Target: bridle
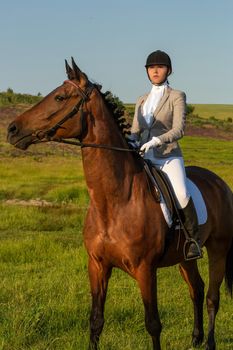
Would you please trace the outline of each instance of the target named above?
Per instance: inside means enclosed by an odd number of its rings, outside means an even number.
[[[83,109],[84,103],[90,99],[90,96],[94,88],[94,85],[90,82],[89,82],[85,92],[76,83],[71,80],[66,80],[64,83],[73,85],[78,91],[78,95],[82,97],[81,98],[78,102],[72,109],[72,110],[53,126],[50,128],[44,131],[45,130],[39,130],[35,132],[34,136],[35,136],[39,139],[49,137],[49,138],[53,136],[59,128],[61,128],[64,123],[71,118],[80,111],[81,121],[82,123],[83,115]]]
[[[84,119],[83,121],[84,115],[83,109],[85,102],[89,101],[92,92],[95,87],[96,86],[89,81],[87,87],[85,91],[79,87],[76,83],[71,80],[65,80],[64,83],[73,85],[77,90],[78,94],[81,98],[78,102],[72,109],[72,110],[53,126],[46,130],[40,130],[36,131],[33,135],[38,139],[36,140],[42,142],[43,140],[48,141],[64,123],[75,115],[75,114],[80,113],[81,124],[81,128],[83,129]],[[109,145],[101,144],[94,144],[84,143],[76,140],[69,140],[60,138],[52,141],[79,146],[82,148],[85,147],[100,148],[119,151],[132,152],[137,152],[137,150],[135,149],[117,147]]]

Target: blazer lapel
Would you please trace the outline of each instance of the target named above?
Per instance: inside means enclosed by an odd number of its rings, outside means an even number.
[[[172,89],[168,86],[163,96],[159,102],[158,106],[157,107],[154,112],[154,117],[156,120],[156,116],[161,109],[164,104],[168,98],[170,94],[171,90]]]
[[[156,121],[156,116],[161,109],[168,98],[172,89],[168,86],[163,96],[159,102],[159,103],[156,109],[155,110],[153,115],[154,119],[152,123],[151,122],[151,127],[153,126]],[[141,122],[141,124],[145,129],[149,127],[148,126],[146,122],[144,116],[143,118],[142,109],[143,105],[145,102],[149,94],[145,94],[142,98],[141,104],[139,110],[139,119]]]
[[[138,116],[142,126],[146,129],[148,126],[144,117],[143,118],[143,114],[142,109],[145,102],[149,94],[145,94],[142,98],[142,99],[139,110],[139,114]]]

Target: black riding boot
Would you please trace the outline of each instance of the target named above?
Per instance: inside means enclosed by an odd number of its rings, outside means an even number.
[[[186,207],[182,209],[183,223],[191,239],[191,240],[187,245],[187,252],[185,252],[185,256],[187,260],[197,259],[202,257],[202,252],[200,246],[200,240],[198,224],[198,220],[196,211],[192,198],[190,197],[189,201]]]

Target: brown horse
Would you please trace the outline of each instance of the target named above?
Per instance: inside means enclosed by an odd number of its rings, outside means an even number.
[[[198,270],[196,261],[183,261],[182,241],[177,251],[178,234],[174,233],[170,246],[166,245],[169,229],[164,218],[159,204],[154,199],[148,188],[147,178],[140,157],[132,152],[124,152],[119,149],[129,149],[125,138],[114,118],[114,114],[99,88],[91,83],[85,74],[80,71],[72,58],[72,68],[66,63],[68,79],[32,108],[16,118],[9,126],[8,133],[9,142],[19,148],[25,149],[31,144],[44,141],[60,141],[66,138],[78,138],[82,144],[82,154],[84,171],[90,197],[90,204],[84,227],[84,239],[89,258],[89,274],[92,297],[92,307],[90,321],[90,349],[97,349],[100,335],[104,324],[104,307],[108,283],[113,266],[125,271],[137,281],[141,292],[145,310],[145,324],[153,342],[153,349],[160,350],[160,334],[162,329],[157,306],[157,290],[156,270],[160,267],[169,266],[179,263],[181,274],[188,285],[194,308],[194,327],[191,341],[195,347],[203,342],[203,314],[204,284]],[[207,249],[209,261],[209,286],[206,297],[209,320],[208,334],[206,349],[212,350],[216,348],[214,335],[215,319],[219,306],[219,289],[224,277],[228,290],[232,296],[233,276],[233,194],[224,181],[210,171],[197,167],[188,167],[187,174],[201,190],[207,207],[208,217],[206,224],[200,226],[202,243]]]

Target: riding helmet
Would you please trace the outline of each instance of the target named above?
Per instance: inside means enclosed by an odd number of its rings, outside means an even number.
[[[168,54],[162,51],[158,50],[153,52],[147,57],[147,58],[145,67],[148,68],[149,66],[156,65],[163,65],[167,66],[170,70],[170,74],[169,72],[170,75],[172,71],[172,67],[171,60]]]

